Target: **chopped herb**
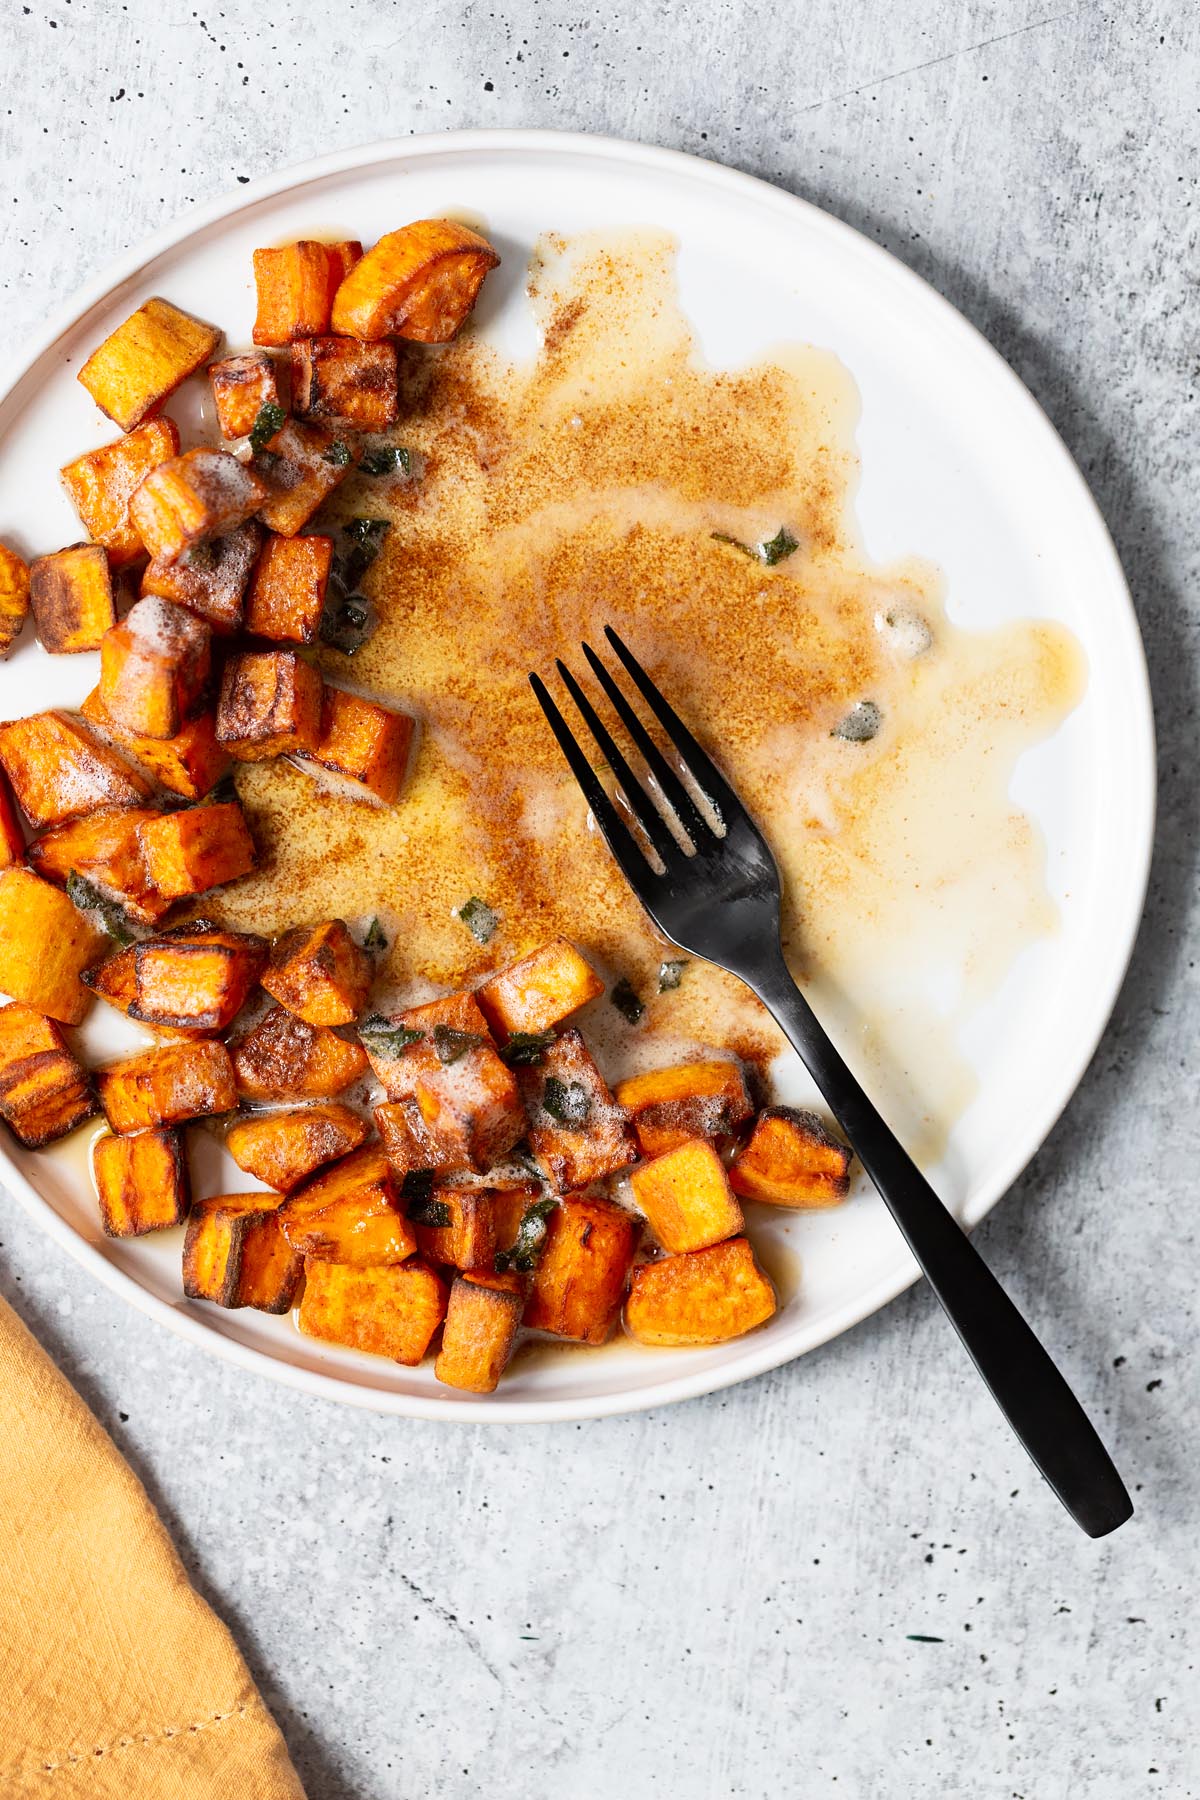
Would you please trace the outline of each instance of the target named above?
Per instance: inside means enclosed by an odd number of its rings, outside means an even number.
[[[356,517],[347,522],[342,529],[343,545],[334,556],[332,573],[347,595],[352,594],[377,556],[390,526],[387,520]]]
[[[865,700],[857,703],[833,730],[831,736],[851,743],[861,743],[869,741],[877,735],[882,723],[882,714],[880,709],[873,701]]]
[[[322,459],[332,466],[339,468],[345,468],[351,461],[351,451],[343,439],[334,439],[322,453]]]
[[[433,1194],[434,1172],[431,1168],[406,1171],[400,1186],[400,1195],[405,1204],[406,1217],[416,1224],[435,1227],[449,1227],[452,1223],[451,1210],[447,1203],[435,1199]]]
[[[558,1204],[556,1199],[546,1198],[533,1203],[523,1215],[514,1244],[510,1249],[496,1253],[494,1266],[498,1274],[511,1269],[527,1273],[535,1267],[546,1236],[548,1219]]]
[[[687,965],[685,958],[684,959],[664,960],[660,965],[658,977],[658,991],[661,993],[678,989],[681,984],[683,972]]]
[[[373,635],[378,623],[371,607],[361,596],[333,592],[322,614],[320,625],[320,635],[323,642],[347,657],[355,655]]]
[[[629,1023],[636,1024],[641,1020],[645,1010],[644,1004],[634,990],[628,978],[622,978],[610,991],[609,1000]]]
[[[406,475],[410,473],[411,462],[409,451],[405,447],[395,446],[387,446],[376,450],[365,452],[358,462],[359,471],[372,476],[379,476],[399,472]]]
[[[372,1015],[359,1026],[359,1036],[367,1050],[382,1056],[398,1056],[424,1037],[424,1032],[397,1024],[381,1015]]]
[[[540,1032],[513,1032],[501,1050],[502,1058],[511,1066],[529,1066],[541,1063],[545,1051],[555,1040],[555,1033],[551,1030]]]
[[[433,1034],[434,1048],[440,1062],[445,1066],[452,1065],[472,1050],[484,1044],[486,1040],[483,1034],[469,1032],[439,1024],[434,1027]]]
[[[268,401],[259,410],[253,422],[249,436],[250,448],[256,453],[265,450],[269,440],[275,436],[285,422],[286,416],[284,409],[274,402]]]
[[[486,944],[492,937],[499,922],[499,916],[487,903],[475,896],[471,896],[458,910],[458,918],[480,944]]]
[[[363,517],[354,517],[347,522],[343,529],[352,542],[364,549],[367,553],[368,561],[372,561],[378,553],[383,538],[390,528],[390,521]]]
[[[922,1643],[941,1643],[945,1641],[943,1638],[924,1634],[906,1634],[906,1641]]]
[[[565,1082],[552,1075],[545,1079],[542,1096],[542,1106],[551,1117],[570,1127],[580,1127],[585,1124],[591,1110],[591,1097],[586,1087],[580,1082]]]
[[[73,904],[82,911],[94,913],[106,934],[119,946],[126,947],[134,941],[125,913],[119,905],[102,894],[100,889],[72,869],[67,878],[66,893]]]
[[[382,953],[388,949],[388,940],[383,930],[379,919],[376,915],[371,921],[364,938],[364,949],[371,953]]]
[[[773,538],[754,544],[748,544],[725,533],[715,532],[710,534],[713,540],[733,547],[769,567],[773,567],[799,549],[799,541],[785,526],[781,526]]]

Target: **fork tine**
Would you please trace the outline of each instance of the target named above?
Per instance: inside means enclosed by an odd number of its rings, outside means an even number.
[[[618,782],[621,790],[663,864],[685,856],[664,819],[634,774],[623,754],[566,664],[560,658],[555,665],[569,693]]]
[[[614,629],[606,625],[605,635],[679,753],[693,778],[712,803],[727,830],[739,818],[748,819],[744,806],[728,783]]]
[[[638,896],[656,875],[573,737],[561,713],[539,676],[531,672],[529,678],[532,689],[615,859]]]
[[[697,850],[711,841],[714,835],[711,826],[703,817],[686,788],[659,749],[616,682],[586,641],[582,647],[589,664],[622,722],[662,788],[667,799],[683,823]]]

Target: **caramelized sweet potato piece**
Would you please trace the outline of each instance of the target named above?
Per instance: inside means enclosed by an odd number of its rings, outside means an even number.
[[[201,710],[211,674],[211,632],[208,624],[182,607],[156,597],[145,597],[136,602],[122,622],[105,631],[101,644],[100,706],[123,732],[164,741],[175,738],[188,718]]]
[[[152,298],[125,320],[84,363],[77,376],[101,410],[127,432],[160,407],[175,390],[210,357],[220,341],[221,332],[198,321],[162,299]]]
[[[138,945],[131,944],[82,972],[81,980],[87,990],[129,1017],[136,1002],[137,986],[136,958]],[[194,1031],[185,1027],[156,1026],[155,1031],[162,1037],[186,1039],[213,1035],[207,1028]]]
[[[0,542],[0,656],[6,656],[29,611],[29,569],[24,559]]]
[[[267,941],[257,935],[225,931],[204,921],[193,921],[159,937],[136,944],[134,998],[128,1015],[151,1025],[202,1031],[224,1031],[233,1022],[255,985],[267,958]]]
[[[244,354],[230,356],[210,365],[208,371],[220,431],[226,439],[235,439],[249,435],[263,405],[280,403],[275,362],[264,351],[258,350]]]
[[[323,686],[319,671],[292,651],[243,652],[229,658],[224,671],[217,711],[216,738],[236,760],[253,761],[313,751],[318,740]]]
[[[498,1054],[472,994],[460,993],[404,1011],[393,1025],[422,1035],[397,1055],[375,1029],[363,1028],[363,1039],[376,1072],[391,1101],[415,1097],[426,1127],[445,1153],[457,1159],[458,1166],[484,1170],[504,1155],[525,1132],[525,1117],[515,1079]]]
[[[100,1100],[112,1129],[121,1135],[230,1111],[238,1104],[232,1066],[226,1047],[215,1040],[198,1039],[147,1050],[99,1070],[96,1077]]]
[[[584,1187],[634,1162],[637,1149],[623,1109],[614,1099],[579,1032],[570,1028],[546,1047],[538,1063],[520,1066],[516,1073],[529,1121],[529,1146],[551,1185],[562,1192]]]
[[[80,518],[92,539],[106,550],[111,568],[117,570],[142,560],[146,550],[129,517],[129,499],[150,470],[180,453],[179,433],[173,422],[165,417],[151,419],[123,437],[74,459],[63,467],[59,474]]]
[[[486,274],[500,262],[497,254],[485,239],[454,220],[420,220],[383,236],[353,267],[335,294],[331,318],[332,331],[371,341],[394,336],[427,343],[443,343],[453,338],[472,308]]]
[[[226,1148],[239,1167],[273,1189],[286,1193],[304,1181],[318,1169],[360,1148],[367,1134],[366,1122],[348,1107],[333,1102],[242,1118],[226,1134]]]
[[[309,1258],[366,1267],[405,1261],[417,1248],[415,1232],[400,1207],[388,1159],[379,1145],[368,1145],[312,1177],[289,1195],[279,1211],[283,1229],[293,1247]]]
[[[628,1111],[642,1155],[650,1157],[659,1155],[690,1139],[703,1138],[722,1143],[733,1138],[753,1110],[741,1064],[731,1060],[711,1060],[652,1070],[630,1078],[618,1085],[615,1097]]]
[[[388,806],[396,801],[404,776],[416,723],[411,717],[342,689],[326,686],[323,698],[320,733],[315,749],[308,753],[307,760],[363,791],[363,798]]]
[[[760,1113],[748,1142],[735,1157],[729,1172],[733,1191],[747,1199],[803,1209],[827,1207],[841,1203],[849,1191],[850,1150],[827,1129],[820,1117],[811,1111],[774,1106]]]
[[[719,1343],[747,1333],[770,1318],[777,1308],[773,1287],[757,1266],[751,1246],[743,1236],[707,1248],[646,1263],[635,1269],[625,1310],[626,1331],[642,1343],[664,1346],[691,1346]]]
[[[620,1207],[604,1199],[575,1196],[564,1199],[549,1217],[543,1250],[535,1267],[525,1313],[525,1324],[563,1337],[594,1344],[607,1342],[619,1311],[639,1234],[636,1220]]]
[[[275,1315],[290,1311],[303,1274],[303,1258],[290,1247],[281,1228],[276,1197],[261,1193],[216,1196],[194,1204],[189,1220],[183,1250],[183,1286],[186,1297],[206,1300],[228,1308],[249,1307]]]
[[[245,625],[249,632],[271,640],[309,644],[316,640],[323,610],[333,552],[333,538],[320,535],[285,537],[268,535],[251,581],[246,604]]]
[[[450,1265],[463,1270],[477,1269],[492,1270],[496,1248],[494,1195],[485,1187],[448,1183],[434,1188],[430,1194],[407,1205],[420,1254],[430,1263]]]
[[[70,1051],[57,1024],[21,1001],[0,1005],[0,1115],[20,1142],[28,1148],[39,1148],[62,1137],[97,1111],[87,1074]]]
[[[296,417],[314,423],[343,424],[365,432],[383,432],[395,423],[398,411],[398,366],[395,345],[387,341],[365,343],[353,337],[321,336],[298,340],[291,349],[292,399]]]
[[[106,715],[96,688],[83,700],[80,710],[84,718],[103,732],[154,776],[160,785],[188,799],[197,800],[209,793],[229,771],[233,763],[227,752],[215,740],[215,714],[202,713],[185,723],[175,738],[154,739],[127,732]]]
[[[446,1313],[447,1286],[433,1270],[414,1258],[406,1263],[362,1268],[327,1262],[308,1262],[297,1322],[305,1334],[387,1357],[408,1367],[422,1362],[435,1332]]]
[[[343,1091],[366,1072],[367,1058],[360,1045],[348,1042],[328,1028],[310,1026],[277,1005],[246,1035],[231,1048],[238,1089],[247,1099],[283,1101],[330,1097]]]
[[[0,725],[0,761],[23,813],[35,829],[53,826],[100,808],[140,806],[151,796],[150,783],[123,758],[70,715],[51,710]]]
[[[313,926],[296,927],[275,942],[262,983],[267,992],[294,1014],[312,1025],[335,1026],[352,1023],[363,1010],[373,977],[370,959],[354,940],[345,922],[334,918]]]
[[[513,1034],[538,1034],[554,1027],[604,991],[604,983],[575,947],[563,938],[556,938],[495,974],[476,991],[476,999],[498,1042],[503,1043]]]
[[[96,959],[104,939],[64,893],[27,869],[14,866],[0,871],[0,990],[64,1024],[79,1024],[87,1010],[91,997],[80,979],[83,971]]]
[[[114,595],[108,556],[102,545],[82,543],[35,559],[30,567],[30,600],[39,642],[51,654],[69,654],[96,650],[116,618]]]
[[[700,1138],[682,1143],[636,1168],[629,1177],[632,1194],[662,1247],[671,1253],[703,1249],[741,1232],[744,1224],[741,1208],[733,1194],[722,1161],[710,1143]]]
[[[341,281],[362,254],[361,245],[354,240],[334,244],[302,239],[290,245],[254,250],[253,263],[257,294],[257,314],[252,336],[256,345],[281,346],[328,331],[333,298]]]
[[[435,1376],[443,1383],[468,1392],[490,1393],[495,1390],[512,1353],[523,1309],[523,1296],[518,1292],[485,1284],[460,1274],[451,1285],[441,1345],[435,1364]]]
[[[335,435],[324,428],[287,419],[254,458],[254,467],[267,487],[267,497],[258,509],[258,517],[273,532],[290,538],[300,532],[321,504],[351,472],[350,462],[339,459],[334,451]]]
[[[544,1221],[549,1212],[548,1198],[541,1182],[531,1179],[500,1182],[494,1175],[486,1178],[497,1183],[492,1189],[495,1238],[497,1253],[508,1253],[517,1246],[523,1226],[532,1209]]]
[[[93,1170],[104,1231],[110,1237],[133,1237],[177,1225],[187,1216],[190,1200],[187,1164],[177,1131],[161,1127],[126,1135],[104,1135],[92,1146]]]
[[[176,560],[155,558],[146,566],[141,579],[141,593],[172,601],[205,620],[216,634],[229,635],[242,626],[245,592],[263,540],[263,528],[256,519],[249,519],[226,534],[195,545]]]
[[[147,874],[155,889],[171,898],[189,897],[236,880],[254,868],[256,851],[239,804],[235,801],[194,807],[155,817],[138,828]]]
[[[385,1102],[374,1108],[374,1120],[394,1174],[399,1179],[409,1172],[418,1170],[453,1171],[461,1167],[461,1158],[453,1148],[435,1140],[425,1123],[416,1100],[411,1098]]]
[[[227,535],[253,515],[267,498],[267,488],[251,468],[226,451],[196,447],[153,468],[134,492],[129,503],[130,520],[152,558],[166,562],[177,561],[198,543]]]
[[[103,809],[53,828],[28,846],[28,862],[40,875],[64,887],[74,871],[118,902],[131,919],[146,925],[156,924],[169,909],[172,901],[157,891],[147,874],[138,831],[143,824],[158,819],[158,813],[148,808]]]

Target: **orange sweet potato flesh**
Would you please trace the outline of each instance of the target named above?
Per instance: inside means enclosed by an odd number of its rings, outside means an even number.
[[[0,1006],[0,1115],[22,1144],[37,1149],[67,1134],[97,1111],[87,1074],[69,1050],[57,1023],[20,1001]]]
[[[287,651],[244,652],[229,658],[224,671],[217,711],[216,738],[236,760],[251,761],[311,752],[317,744],[321,717],[322,683],[319,671],[293,651]]]
[[[635,1269],[625,1310],[625,1326],[630,1335],[645,1344],[664,1346],[695,1346],[719,1343],[742,1335],[765,1322],[777,1310],[773,1287],[757,1266],[750,1244],[743,1236],[686,1255],[668,1256]]]
[[[157,557],[151,560],[143,571],[140,588],[142,596],[152,595],[175,602],[206,621],[215,633],[228,636],[240,629],[243,621],[245,592],[263,540],[263,528],[256,519],[249,519],[220,536],[194,546],[177,559]]]
[[[230,1056],[223,1044],[212,1040],[197,1040],[157,1047],[98,1070],[96,1079],[101,1102],[113,1131],[124,1134],[230,1111],[238,1104]]]
[[[25,868],[11,867],[0,872],[0,990],[64,1024],[79,1024],[92,999],[80,976],[98,957],[105,939],[61,891]]]
[[[493,1268],[496,1248],[494,1195],[484,1188],[455,1185],[451,1182],[434,1188],[427,1207],[418,1210],[413,1224],[420,1254],[430,1263],[451,1265],[463,1270]],[[446,1223],[425,1223],[421,1214],[432,1216],[435,1210],[438,1218],[445,1217]]]
[[[267,440],[264,453],[257,454],[253,463],[268,492],[257,514],[272,532],[289,537],[301,531],[322,503],[351,474],[351,462],[341,462],[329,454],[335,441],[334,431],[288,418],[274,435]]]
[[[521,1319],[523,1299],[520,1293],[479,1283],[468,1276],[458,1276],[451,1286],[441,1344],[435,1363],[435,1376],[444,1384],[469,1392],[484,1394],[494,1392],[510,1358]]]
[[[333,538],[316,534],[290,537],[269,534],[254,571],[246,601],[245,626],[254,635],[276,641],[310,644],[316,639],[324,606],[333,552]]]
[[[398,1056],[372,1047],[370,1033],[364,1034],[373,1066],[391,1101],[415,1097],[428,1132],[458,1166],[485,1171],[511,1148],[525,1132],[525,1116],[514,1075],[501,1060],[472,994],[463,992],[404,1011],[394,1023],[423,1035]]]
[[[403,1264],[364,1269],[326,1262],[308,1262],[297,1322],[300,1329],[308,1335],[386,1357],[409,1367],[421,1363],[437,1328],[446,1313],[447,1287],[435,1271],[415,1259]]]
[[[361,244],[352,240],[331,244],[313,240],[301,240],[287,245],[254,250],[253,263],[257,294],[257,314],[252,334],[255,345],[281,346],[328,331],[333,298],[342,280],[362,253]]]
[[[319,737],[307,760],[363,790],[363,798],[384,805],[394,804],[404,779],[415,728],[414,718],[347,691],[329,686],[324,691]]]
[[[93,1168],[104,1232],[110,1237],[134,1237],[179,1224],[187,1215],[190,1199],[187,1165],[178,1133],[168,1128],[154,1128],[128,1136],[108,1135],[99,1138],[92,1148]]]
[[[238,1089],[247,1099],[280,1101],[327,1098],[345,1090],[367,1071],[367,1057],[360,1045],[348,1042],[330,1029],[308,1025],[278,1005],[252,1030],[231,1047]]]
[[[322,335],[297,342],[291,350],[292,400],[296,416],[302,420],[346,426],[364,432],[383,432],[395,423],[398,411],[398,369],[396,347],[390,342],[365,343],[356,338]]]
[[[372,341],[394,336],[427,343],[444,343],[453,338],[473,307],[484,278],[501,260],[488,242],[478,234],[450,219],[420,220],[383,236],[354,266],[338,288],[333,304],[331,322],[333,332]]]
[[[185,1239],[183,1258],[183,1286],[186,1297],[203,1299],[228,1308],[249,1307],[272,1314],[285,1313],[291,1308],[303,1273],[303,1260],[286,1241],[278,1216],[278,1200],[268,1194],[223,1194],[197,1203],[192,1210]]]
[[[35,828],[49,827],[105,807],[139,806],[149,799],[152,786],[145,777],[87,727],[64,712],[48,711],[0,725],[0,760],[23,814]]]
[[[116,617],[114,595],[108,556],[100,544],[77,544],[52,554],[36,558],[30,567],[30,601],[39,641],[50,654],[72,654],[97,650]]]
[[[74,871],[117,901],[130,918],[140,924],[155,925],[169,909],[171,902],[154,888],[146,873],[138,832],[141,825],[159,816],[149,808],[103,809],[51,829],[28,846],[29,865],[41,876],[64,887]]]
[[[526,1325],[566,1338],[593,1344],[605,1343],[610,1336],[619,1311],[638,1238],[638,1224],[631,1215],[610,1201],[575,1195],[564,1200],[550,1216],[542,1252],[534,1270],[525,1313]]]
[[[711,1060],[646,1071],[619,1084],[614,1093],[629,1114],[641,1153],[653,1158],[690,1139],[701,1138],[722,1142],[732,1139],[753,1110],[741,1064],[730,1060]]]
[[[105,714],[96,688],[82,702],[80,710],[85,719],[114,740],[117,745],[140,763],[161,786],[188,799],[197,800],[209,793],[229,771],[233,762],[225,749],[216,743],[214,714],[205,712],[186,722],[175,737],[163,740],[148,738],[127,732]]]
[[[220,430],[225,439],[236,439],[249,434],[262,407],[280,401],[275,364],[263,350],[249,353],[227,357],[209,366],[208,373]]]
[[[251,871],[255,864],[255,848],[239,803],[233,801],[195,807],[159,816],[139,826],[139,836],[148,877],[157,891],[171,898],[190,897],[228,883]]]
[[[24,558],[0,542],[0,656],[6,656],[28,613],[29,607],[29,570]]]
[[[129,504],[130,520],[151,557],[174,562],[199,543],[226,535],[257,512],[267,497],[267,487],[251,468],[225,450],[196,447],[153,468],[132,495]]]
[[[499,972],[476,990],[476,998],[498,1041],[502,1043],[513,1033],[541,1033],[559,1024],[591,1000],[604,992],[604,983],[571,942],[557,937]]]
[[[425,1123],[415,1097],[402,1100],[385,1102],[374,1108],[375,1123],[395,1176],[401,1178],[411,1171],[428,1169],[441,1172],[457,1171],[462,1167],[461,1158],[453,1147],[440,1143],[433,1137]]]
[[[292,1246],[308,1258],[366,1267],[405,1261],[418,1248],[415,1233],[400,1207],[389,1163],[380,1145],[368,1145],[314,1176],[290,1193],[280,1212],[282,1226]]]
[[[134,999],[128,1015],[152,1025],[199,1030],[224,1031],[233,1022],[255,985],[267,957],[267,941],[255,935],[204,928],[202,922],[136,945]]]
[[[360,1148],[367,1134],[367,1123],[352,1109],[334,1102],[245,1117],[231,1126],[226,1135],[226,1148],[239,1167],[274,1190],[286,1193],[308,1179],[318,1169]]]
[[[78,372],[78,378],[100,408],[125,431],[131,431],[160,407],[182,382],[208,360],[220,342],[221,332],[196,320],[164,300],[152,298],[125,320],[92,354]]]
[[[741,1209],[730,1187],[722,1161],[710,1144],[698,1138],[681,1144],[635,1169],[629,1178],[632,1194],[660,1244],[669,1252],[678,1253],[702,1249],[742,1232],[744,1222]]]
[[[814,1112],[777,1106],[760,1113],[748,1142],[734,1159],[729,1172],[734,1191],[745,1198],[777,1205],[806,1209],[833,1206],[844,1200],[848,1192],[851,1151],[834,1136]]]
[[[356,943],[343,919],[331,919],[312,926],[298,926],[276,941],[271,950],[269,962],[261,981],[267,993],[307,1023],[329,1027],[351,1024],[363,1010],[374,975],[369,955]]]
[[[179,453],[180,441],[177,427],[167,417],[149,420],[125,436],[73,459],[60,470],[60,477],[90,538],[105,548],[112,570],[119,570],[144,559],[146,549],[129,519],[128,508],[132,493],[150,470]]]
[[[17,811],[6,776],[0,770],[0,868],[8,867],[23,860],[26,854],[24,835],[17,815]]]
[[[562,1192],[586,1186],[631,1164],[636,1158],[636,1146],[624,1111],[610,1092],[579,1031],[569,1028],[548,1046],[537,1063],[518,1067],[517,1076],[528,1119],[530,1148],[551,1185]]]
[[[211,671],[211,629],[204,621],[174,603],[150,595],[137,601],[123,620],[106,631],[101,642],[100,703],[105,713],[129,734],[161,740],[175,738],[188,717],[201,710]]]

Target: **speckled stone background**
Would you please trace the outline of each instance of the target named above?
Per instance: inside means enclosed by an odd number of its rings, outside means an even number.
[[[888,246],[964,310],[1010,360],[1051,415],[1089,478],[1123,555],[1149,647],[1162,741],[1161,828],[1149,912],[1117,1015],[1083,1087],[1043,1151],[978,1239],[1079,1385],[1137,1494],[1137,1517],[1099,1546],[1078,1536],[1012,1443],[926,1292],[917,1290],[826,1350],[733,1392],[666,1412],[574,1427],[500,1430],[397,1422],[317,1404],[206,1358],[98,1289],[6,1198],[0,1198],[0,1286],[88,1398],[149,1487],[201,1588],[237,1632],[314,1800],[633,1800],[824,1795],[1042,1800],[1200,1794],[1195,1618],[1200,1552],[1197,1421],[1196,795],[1196,213],[1200,14],[1162,0],[1116,7],[826,0],[780,7],[726,0],[445,4],[164,5],[161,0],[4,0],[0,14],[3,339],[20,340],[83,279],[149,231],[239,182],[341,144],[452,127],[538,125],[638,137],[732,162],[805,195]]]

